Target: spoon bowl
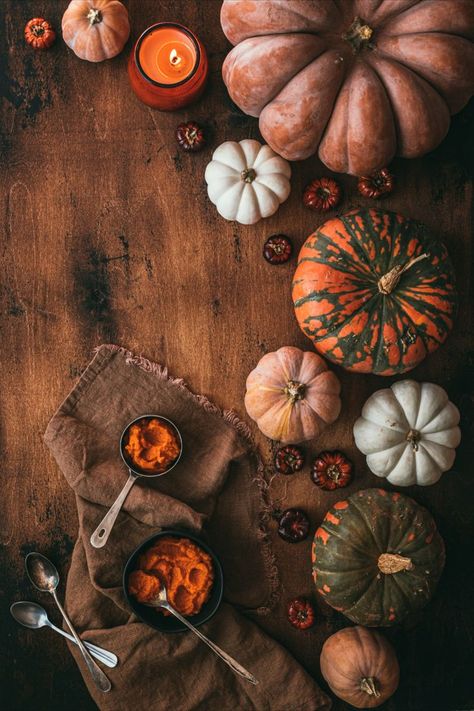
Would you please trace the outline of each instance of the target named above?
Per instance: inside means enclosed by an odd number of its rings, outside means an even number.
[[[42,606],[32,602],[22,601],[11,604],[10,611],[15,620],[22,625],[30,629],[39,629],[48,625],[49,621],[46,611]]]
[[[49,619],[46,610],[38,604],[28,601],[19,601],[12,604],[10,608],[10,613],[17,622],[28,629],[40,629],[44,627],[48,627],[70,641],[77,644],[74,637],[53,624]],[[110,668],[114,668],[118,663],[117,655],[87,641],[84,641],[84,645],[94,657]]]
[[[25,559],[25,565],[27,574],[32,584],[39,590],[45,592],[53,593],[59,585],[59,574],[57,569],[51,561],[41,554],[37,552],[32,552],[27,555]]]

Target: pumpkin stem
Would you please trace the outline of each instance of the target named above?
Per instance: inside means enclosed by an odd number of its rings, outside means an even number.
[[[365,47],[373,49],[374,45],[370,41],[372,37],[374,30],[359,17],[356,16],[353,21],[347,32],[342,35],[342,38],[350,43],[355,54],[360,51]]]
[[[417,452],[419,448],[418,444],[421,438],[421,435],[419,431],[415,429],[410,429],[407,434],[406,436],[406,440],[410,442],[414,451]]]
[[[44,33],[45,31],[43,26],[39,24],[35,24],[31,26],[31,30],[35,37],[41,37]]]
[[[251,183],[256,177],[256,171],[252,168],[245,168],[241,173],[241,180],[247,183]]]
[[[413,265],[422,260],[428,258],[428,254],[424,253],[415,257],[412,257],[405,265],[397,265],[379,279],[378,284],[379,292],[385,295],[390,295],[396,286],[397,286],[402,274],[413,266]]]
[[[377,688],[376,679],[372,677],[363,677],[360,682],[360,689],[369,695],[369,696],[380,697],[380,693]]]
[[[341,471],[339,467],[335,464],[330,464],[332,465],[329,465],[326,472],[327,476],[335,482],[338,482],[341,476]]]
[[[305,384],[295,381],[289,380],[284,390],[285,393],[288,397],[292,404],[293,403],[303,398],[306,388]]]
[[[414,567],[411,559],[396,554],[384,553],[378,557],[378,567],[380,571],[385,574],[394,574],[404,570],[410,570]]]
[[[88,13],[87,16],[88,21],[89,19],[90,25],[92,25],[97,24],[101,22],[103,18],[102,19],[102,14],[100,10],[93,8],[91,8]]]

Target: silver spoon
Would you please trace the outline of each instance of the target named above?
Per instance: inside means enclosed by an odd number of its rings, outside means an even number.
[[[203,634],[199,629],[194,626],[171,605],[168,601],[166,588],[163,586],[157,596],[149,603],[144,603],[148,606],[162,608],[168,611],[199,637],[202,641],[208,645],[214,652],[218,656],[236,673],[251,683],[255,685],[259,683],[257,679],[240,664]]]
[[[25,563],[26,571],[32,583],[38,590],[50,593],[53,597],[77,644],[82,654],[84,661],[87,666],[97,688],[103,692],[108,692],[111,688],[111,683],[105,674],[98,666],[89,653],[75,630],[67,614],[59,601],[56,593],[56,589],[59,583],[59,574],[53,563],[44,556],[36,552],[32,552],[27,555],[25,559]]]
[[[40,629],[47,626],[72,642],[77,644],[74,637],[52,623],[49,619],[46,611],[43,607],[36,603],[27,601],[19,601],[11,604],[10,611],[15,620],[20,624],[30,629]],[[94,657],[110,668],[116,667],[118,663],[118,659],[116,655],[100,647],[84,640],[84,644]]]

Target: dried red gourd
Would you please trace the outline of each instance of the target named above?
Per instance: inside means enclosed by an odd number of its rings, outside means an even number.
[[[305,206],[316,211],[325,212],[336,207],[340,202],[342,193],[340,185],[334,179],[325,177],[314,180],[306,186],[303,195],[303,202]]]
[[[54,42],[57,35],[49,22],[42,18],[33,18],[25,25],[24,33],[25,41],[35,49],[43,50],[49,48]]]
[[[287,262],[291,257],[293,250],[292,242],[288,237],[282,234],[277,234],[268,238],[264,245],[263,251],[263,255],[267,262],[271,264],[282,264]]]
[[[313,482],[322,489],[327,490],[332,490],[346,486],[351,482],[353,466],[351,461],[340,451],[323,451],[314,461],[311,474]]]
[[[289,445],[279,448],[275,456],[275,468],[277,472],[286,475],[290,475],[301,470],[304,464],[304,454],[302,449],[295,445]]]
[[[313,606],[307,599],[303,598],[295,598],[289,602],[287,614],[289,622],[298,629],[305,630],[313,626],[315,619],[315,614]]]
[[[178,143],[183,150],[191,152],[196,152],[202,149],[206,143],[204,134],[202,129],[197,122],[193,121],[179,124],[176,130],[175,136]]]
[[[283,512],[279,519],[278,526],[278,534],[286,541],[292,543],[297,543],[304,540],[308,536],[309,530],[309,521],[305,513],[301,509],[290,508]]]
[[[358,190],[361,195],[366,198],[375,199],[392,192],[394,187],[394,176],[385,168],[378,171],[372,175],[367,177],[360,177],[358,180]]]

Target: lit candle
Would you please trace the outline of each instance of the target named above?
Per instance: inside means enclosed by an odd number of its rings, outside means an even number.
[[[131,55],[128,68],[131,85],[138,98],[148,105],[163,110],[171,110],[183,107],[199,98],[205,87],[208,71],[208,64],[205,49],[198,39],[185,27],[172,23],[159,23],[147,29],[138,40]]]

